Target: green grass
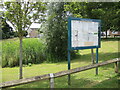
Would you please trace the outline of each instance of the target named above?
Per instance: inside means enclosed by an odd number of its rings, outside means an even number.
[[[67,76],[60,77],[55,79],[55,88],[116,88],[120,87],[120,77],[114,71],[114,66],[115,65],[111,64],[99,68],[99,75],[96,76],[95,73],[95,69],[93,69],[81,72],[74,74],[71,75],[71,86],[68,86],[67,83]],[[67,70],[67,61],[63,61],[65,62],[53,63],[49,63],[35,64],[37,65],[33,64],[32,65],[31,67],[27,66],[28,67],[23,67],[23,77],[26,78],[45,74],[58,72],[63,70]],[[110,59],[117,58],[118,58],[118,42],[117,40],[113,40],[109,39],[111,40],[102,40],[101,44],[101,48],[99,50],[99,62],[102,62]],[[90,50],[80,50],[80,56],[73,60],[71,60],[71,68],[74,68],[83,66],[88,65],[92,63],[91,59],[91,55]],[[19,67],[15,67],[11,68],[3,68],[2,71],[2,82],[14,80],[17,80],[19,75]],[[11,88],[49,88],[49,80],[44,80],[46,81],[39,81],[13,87]],[[95,53],[95,50],[94,51]]]

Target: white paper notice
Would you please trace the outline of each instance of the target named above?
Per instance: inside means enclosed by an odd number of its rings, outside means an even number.
[[[86,21],[72,20],[71,23],[71,32],[72,36],[71,34],[72,38],[71,36],[72,41],[71,39],[72,42],[71,43],[72,47],[77,47],[92,46],[98,46],[98,29],[99,23],[97,22]]]

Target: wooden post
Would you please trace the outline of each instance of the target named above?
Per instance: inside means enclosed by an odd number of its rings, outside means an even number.
[[[95,64],[94,57],[94,51],[95,50],[91,49],[91,53],[92,57],[91,56],[92,60],[92,64]]]
[[[118,73],[117,62],[115,62],[115,72]]]
[[[115,73],[118,73],[118,62],[115,62]]]
[[[118,62],[118,72],[120,75],[120,62]]]
[[[54,86],[54,74],[52,73],[50,73],[50,88],[53,90]]]

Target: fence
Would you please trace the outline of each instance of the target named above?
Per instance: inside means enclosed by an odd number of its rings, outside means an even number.
[[[113,63],[115,63],[115,72],[118,73],[118,67],[119,69],[118,64],[119,61],[120,63],[120,58],[115,58],[117,59],[114,59],[103,62],[96,64],[92,64],[87,66],[75,68],[70,70],[62,71],[60,72],[47,74],[33,77],[29,78],[22,79],[18,80],[11,81],[2,83],[0,83],[0,87],[3,88],[7,87],[16,86],[22,84],[31,83],[32,82],[48,79],[50,79],[50,87],[53,88],[54,88],[54,78],[55,78],[67,75],[79,72],[94,68],[102,66]]]

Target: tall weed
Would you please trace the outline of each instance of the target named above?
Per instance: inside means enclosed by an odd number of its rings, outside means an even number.
[[[46,58],[45,59],[46,55],[45,57],[45,51],[44,53],[45,46],[39,39],[35,38],[26,38],[28,39],[23,39],[23,64],[27,64],[26,65],[30,63],[36,64],[39,63],[43,62]],[[11,67],[18,66],[19,64],[19,40],[11,41],[13,40],[4,40],[6,41],[2,41],[2,67]]]

